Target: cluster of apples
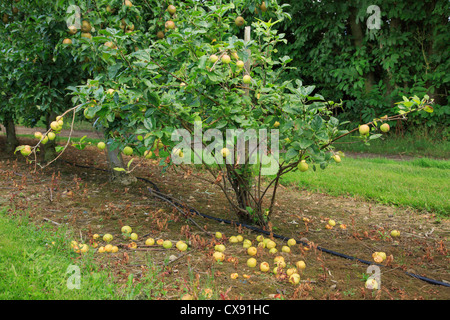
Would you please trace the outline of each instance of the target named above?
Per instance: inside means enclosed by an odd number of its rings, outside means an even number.
[[[62,116],[58,116],[55,121],[52,121],[50,125],[51,131],[50,131],[44,136],[41,132],[37,131],[34,133],[34,137],[40,141],[40,143],[45,144],[50,140],[54,140],[56,137],[56,135],[60,133],[62,129],[64,123],[63,118]],[[30,155],[32,153],[32,149],[30,145],[22,145],[18,147],[17,147],[16,151],[20,151],[21,154],[26,157]]]
[[[256,257],[259,248],[263,248],[269,249],[269,253],[274,254],[278,253],[277,244],[274,240],[260,235],[256,237],[257,244],[255,247],[250,239],[244,239],[242,235],[235,236],[232,236],[227,240],[232,244],[242,243],[242,246],[250,257],[247,261],[247,266],[254,269],[258,264]],[[299,269],[301,273],[306,267],[305,261],[298,261],[295,263],[295,267],[286,268],[287,264],[285,261],[283,256],[279,255],[274,258],[274,267],[271,271],[281,280],[288,279],[291,284],[298,284],[300,281]],[[224,261],[225,257],[224,251],[227,249],[223,243],[219,243],[214,246],[215,251],[212,257],[218,262]],[[281,252],[287,253],[291,253],[291,247],[295,246],[298,242],[292,238],[288,240],[286,244],[281,247]],[[271,268],[269,262],[264,261],[259,264],[259,270],[262,272],[269,272]],[[215,235],[217,239],[222,239],[223,235],[217,231]],[[231,273],[231,279],[238,279],[238,273]]]
[[[236,52],[232,51],[231,54],[237,61],[236,60],[236,65],[238,72],[242,71],[243,70],[245,65],[243,61],[239,59],[239,57]],[[225,65],[229,65],[231,62],[231,58],[227,51],[226,53],[221,54],[220,61]],[[246,84],[250,84],[252,83],[252,79],[250,75],[246,74],[245,74],[242,79],[243,83]],[[217,54],[213,54],[209,56],[209,61],[214,64],[219,60],[219,56]]]
[[[368,136],[370,131],[370,129],[369,125],[365,124],[361,125],[358,128],[360,135],[364,136]],[[388,123],[384,123],[379,127],[382,132],[386,133],[390,131],[390,127]]]

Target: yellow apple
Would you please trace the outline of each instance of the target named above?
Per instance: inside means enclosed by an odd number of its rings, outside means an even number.
[[[251,268],[254,268],[256,266],[257,262],[258,261],[254,258],[249,258],[247,261],[247,266]]]

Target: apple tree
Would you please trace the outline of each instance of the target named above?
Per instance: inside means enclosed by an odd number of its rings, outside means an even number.
[[[276,1],[240,0],[231,2],[186,0],[170,6],[165,0],[105,1],[99,0],[80,4],[78,24],[66,27],[70,40],[65,48],[89,75],[88,81],[68,86],[76,110],[96,127],[104,131],[108,148],[124,154],[158,158],[163,167],[175,166],[186,171],[187,175],[208,181],[221,189],[240,221],[265,226],[269,225],[281,176],[294,170],[325,169],[331,161],[342,161],[332,145],[335,141],[356,130],[361,131],[361,141],[370,141],[388,130],[383,124],[388,121],[405,118],[410,112],[429,108],[428,98],[406,97],[398,106],[398,114],[377,119],[349,131],[340,129],[343,123],[333,116],[333,109],[341,106],[317,93],[313,85],[307,85],[298,80],[285,80],[293,57],[275,55],[278,45],[286,42],[285,35],[277,32],[279,22],[290,17]],[[192,164],[205,168],[200,174],[195,173]]]

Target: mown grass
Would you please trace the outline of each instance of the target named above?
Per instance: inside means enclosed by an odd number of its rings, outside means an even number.
[[[431,132],[423,128],[406,133],[402,135],[391,132],[384,134],[381,138],[372,140],[369,145],[364,144],[358,139],[357,135],[350,135],[343,138],[333,145],[339,150],[345,152],[369,153],[387,155],[403,155],[419,157],[424,157],[440,159],[450,159],[450,143],[448,140],[448,130],[443,130],[440,132]]]
[[[314,191],[325,192],[331,195],[345,195],[354,196],[382,203],[411,207],[415,209],[431,211],[449,217],[450,213],[450,161],[436,160],[423,158],[407,161],[397,161],[384,158],[353,158],[345,157],[340,164],[333,164],[324,170],[317,169],[317,171],[309,170],[305,172],[294,172],[286,174],[282,179],[282,183],[286,185],[290,184]]]
[[[164,294],[163,287],[154,282],[154,274],[147,274],[148,282],[142,281],[137,288],[133,283],[131,273],[126,286],[116,282],[108,269],[101,269],[94,259],[94,253],[92,249],[87,253],[80,255],[71,250],[68,239],[72,239],[70,229],[63,227],[59,227],[55,230],[53,226],[37,226],[30,222],[26,215],[8,215],[5,207],[0,212],[0,299],[5,300],[103,300],[134,299],[138,295],[147,292],[152,295]],[[80,282],[79,288],[74,288],[76,272],[68,272],[71,265],[79,268]],[[158,272],[153,266],[150,270]]]

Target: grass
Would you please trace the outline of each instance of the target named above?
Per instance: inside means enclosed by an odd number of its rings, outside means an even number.
[[[153,295],[164,294],[163,288],[158,284],[154,284],[155,275],[159,272],[153,265],[148,268],[155,271],[146,275],[148,282],[142,281],[137,288],[133,283],[131,273],[126,287],[114,281],[110,272],[106,269],[100,268],[94,259],[94,253],[92,248],[88,253],[81,255],[74,252],[70,248],[68,239],[72,239],[69,229],[62,227],[55,228],[49,225],[37,226],[32,223],[26,215],[8,215],[6,207],[0,211],[0,300],[77,300],[134,299],[141,291],[149,292]],[[71,266],[79,269],[80,280],[78,288],[74,288],[76,273],[69,271]]]
[[[369,153],[389,155],[403,155],[419,157],[424,157],[440,159],[450,159],[450,143],[444,129],[442,133],[434,132],[430,132],[425,129],[418,129],[409,133],[405,133],[403,137],[392,132],[384,135],[380,138],[371,141],[369,146],[363,143],[353,134],[343,138],[333,145],[338,149],[344,152],[350,152]]]
[[[374,200],[380,203],[391,204],[415,208],[415,209],[432,211],[444,216],[450,216],[450,161],[428,159],[424,158],[407,161],[398,161],[381,158],[354,159],[345,157],[340,164],[333,164],[324,170],[318,169],[315,173],[312,169],[305,172],[294,172],[286,174],[282,179],[282,183],[294,185],[314,191],[325,192],[331,195],[346,195],[355,196],[370,200]]]

